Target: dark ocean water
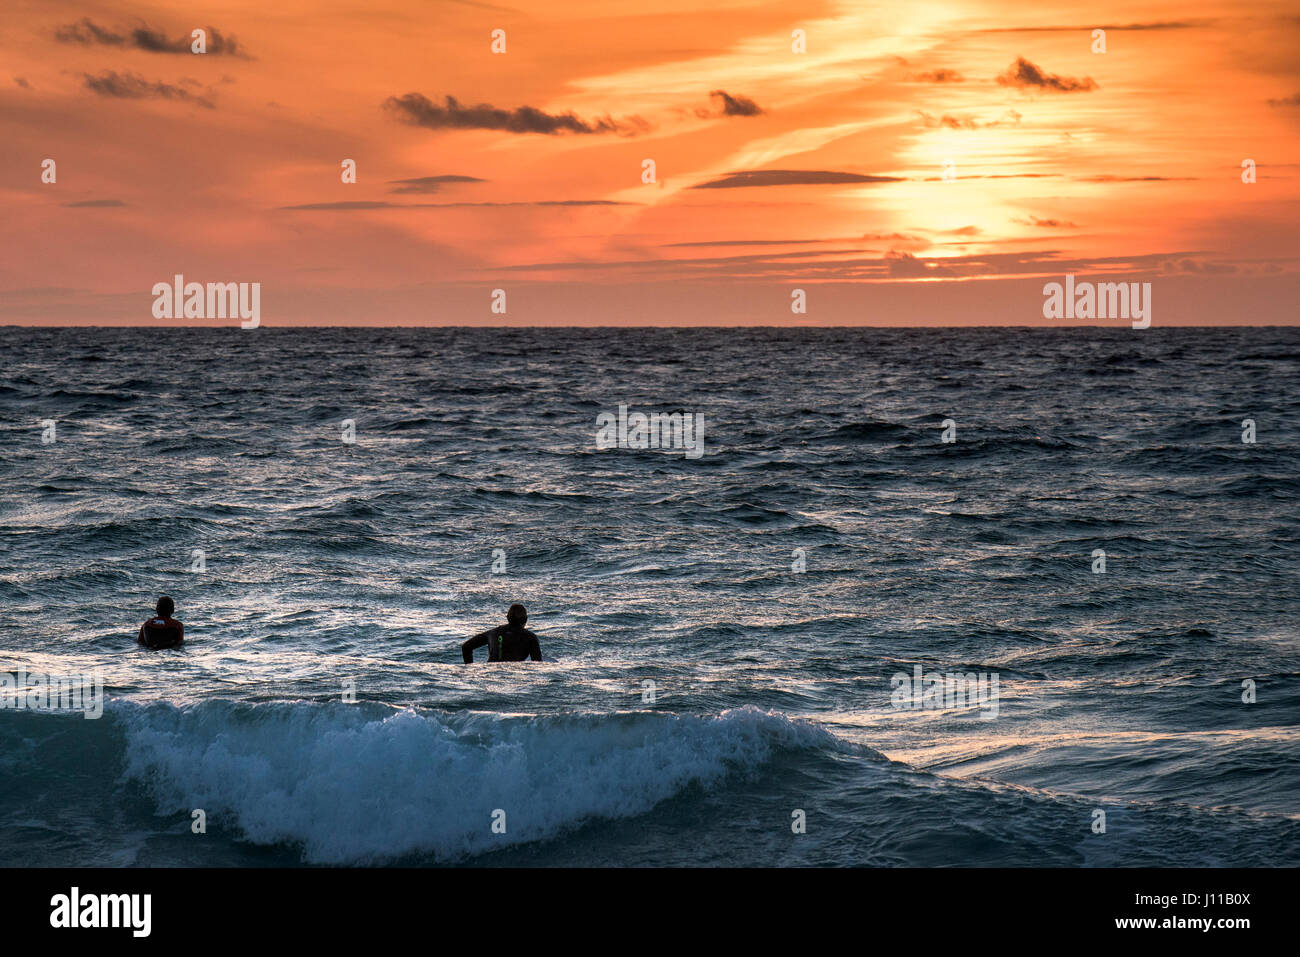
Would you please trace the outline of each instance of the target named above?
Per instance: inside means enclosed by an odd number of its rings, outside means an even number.
[[[0,672],[102,673],[108,699],[103,718],[0,709],[0,864],[176,864],[407,863],[693,865],[1300,865],[1300,329],[824,330],[0,330],[0,338]],[[596,416],[618,408],[703,415],[705,454],[596,447]],[[998,708],[896,709],[890,676],[915,669],[998,676]],[[510,601],[526,603],[547,663],[462,666],[458,641],[500,622]],[[174,596],[189,639],[182,651],[138,651],[133,636],[160,592]],[[192,809],[206,811],[208,833],[191,834]],[[42,421],[56,420],[56,442],[42,445]],[[1256,421],[1257,442],[1242,443],[1243,419]],[[355,420],[356,443],[342,441],[342,420]]]

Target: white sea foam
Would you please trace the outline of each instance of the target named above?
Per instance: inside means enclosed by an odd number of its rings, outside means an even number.
[[[662,713],[580,714],[549,716],[446,715],[307,703],[243,705],[210,701],[183,709],[168,705],[125,709],[127,776],[148,783],[163,814],[204,808],[210,826],[231,827],[256,844],[297,843],[308,862],[361,863],[430,852],[439,860],[456,859],[512,844],[548,838],[587,820],[640,815],[692,783],[712,786],[731,774],[753,771],[781,747],[837,747],[837,739],[816,725],[748,707],[705,718]],[[506,833],[493,833],[493,811],[505,810]]]

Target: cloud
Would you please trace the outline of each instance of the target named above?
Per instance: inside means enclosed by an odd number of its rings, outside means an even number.
[[[936,70],[914,73],[909,76],[910,80],[922,82],[941,83],[957,83],[964,82],[964,77],[955,70],[941,68]]]
[[[937,117],[920,110],[915,111],[926,127],[931,128],[943,127],[953,129],[978,129],[978,124],[970,117],[958,117],[947,114]]]
[[[181,54],[192,54],[193,35],[186,34],[170,41],[162,30],[153,30],[146,24],[118,33],[100,26],[87,17],[75,23],[56,28],[55,37],[59,42],[86,45],[101,45],[133,48],[156,53]],[[223,35],[216,27],[208,26],[203,28],[206,32],[206,55],[247,56],[234,35]]]
[[[440,192],[442,185],[450,183],[477,183],[486,181],[477,177],[453,174],[431,176],[389,181],[395,188],[389,190],[389,193],[402,194],[431,194]]]
[[[1300,106],[1300,92],[1287,97],[1276,99],[1270,99],[1267,101],[1270,106],[1281,107]]]
[[[1027,218],[1015,218],[1011,221],[1024,225],[1046,228],[1077,228],[1078,224],[1072,222],[1050,218],[1045,219],[1031,215]]]
[[[181,87],[161,82],[151,82],[138,75],[127,73],[119,73],[109,70],[97,76],[83,74],[87,88],[102,96],[114,98],[137,99],[162,98],[190,102],[211,109],[215,105],[206,97],[196,95]]]
[[[1018,126],[1022,115],[1014,110],[1009,110],[996,120],[982,123],[970,117],[964,117],[947,114],[938,117],[917,109],[916,113],[927,128],[944,128],[960,130],[973,130],[983,128],[992,128],[1005,125]]]
[[[618,132],[625,129],[607,116],[591,122],[583,121],[572,113],[550,114],[531,106],[521,106],[512,110],[499,108],[486,104],[463,106],[454,97],[447,95],[441,107],[419,93],[409,93],[399,97],[389,97],[383,105],[407,124],[433,129],[476,129],[499,130],[518,134],[535,133],[551,135],[560,133],[591,134]]]
[[[1018,57],[1014,64],[1003,74],[996,78],[999,84],[1025,89],[1029,88],[1036,89],[1052,90],[1060,92],[1085,92],[1099,88],[1096,82],[1087,76],[1081,80],[1047,73],[1022,57]]]
[[[71,208],[99,208],[124,207],[128,204],[120,200],[112,199],[101,199],[97,200],[88,200],[66,203],[61,205]]]
[[[396,204],[380,201],[342,201],[338,202],[313,203],[278,207],[283,210],[327,210],[336,211],[367,210],[385,208],[402,208],[402,204]]]
[[[16,85],[25,89],[32,89],[29,83],[24,77],[14,77],[13,79]]]
[[[871,233],[863,234],[860,238],[865,241],[874,242],[887,242],[891,244],[891,249],[896,250],[906,246],[918,249],[923,249],[934,245],[929,239],[920,235],[914,235],[897,232],[889,233]]]
[[[722,114],[729,116],[751,116],[762,115],[765,111],[752,100],[743,96],[732,96],[722,90],[713,90],[709,96],[722,99]]]
[[[1119,25],[1090,24],[1085,26],[1024,26],[993,28],[984,29],[976,32],[987,33],[1020,32],[1079,32],[1090,35],[1093,29],[1103,29],[1109,31],[1153,31],[1187,29],[1209,26],[1218,21],[1210,20],[1189,20],[1187,21],[1157,21]]]
[[[719,178],[695,185],[691,189],[714,189],[771,186],[896,182],[903,181],[901,177],[870,175],[831,171],[809,170],[761,170],[733,172]]]
[[[882,258],[882,262],[886,265],[888,273],[891,277],[908,278],[927,276],[951,276],[955,275],[952,270],[938,265],[931,261],[917,259],[913,254],[891,248]]]
[[[472,203],[466,202],[458,203],[438,204],[444,206],[475,207],[511,207],[515,206],[562,207],[615,206],[640,205],[641,204],[618,201],[604,200],[557,200],[551,201],[495,202],[482,202]]]
[[[77,23],[60,26],[55,30],[55,37],[59,42],[89,45],[98,43],[104,45],[124,46],[126,42],[126,36],[100,27],[87,17]]]
[[[1108,174],[1102,174],[1086,177],[1077,177],[1077,181],[1100,183],[1135,182],[1164,181],[1183,181],[1195,179],[1197,177],[1172,177],[1148,175],[1144,176],[1123,176]]]
[[[1176,270],[1201,273],[1224,271],[1223,263],[1202,268],[1180,262],[1187,257],[1205,258],[1205,251],[1187,250],[1150,254],[1093,258],[1066,256],[1056,249],[923,257],[909,252],[901,245],[892,245],[884,255],[853,255],[868,251],[855,249],[775,250],[745,255],[702,258],[599,261],[536,262],[491,268],[505,272],[568,271],[577,275],[601,272],[610,275],[670,274],[682,278],[810,279],[819,278],[838,281],[991,278],[1058,277],[1066,273],[1092,273],[1107,276],[1156,276]],[[1259,273],[1294,273],[1294,260],[1286,259],[1280,265],[1265,263],[1259,267]]]
[[[801,267],[820,257],[850,254],[863,252],[857,249],[830,249],[822,250],[769,252],[730,256],[722,256],[698,258],[647,259],[614,261],[600,261],[584,260],[528,263],[495,268],[511,271],[529,271],[565,269],[583,271],[613,271],[633,269],[659,269],[668,264],[677,269],[714,272],[720,267],[761,267],[765,264],[799,262]]]
[[[481,9],[490,10],[496,12],[502,12],[516,14],[520,11],[510,7],[500,6],[475,0],[448,0],[451,2]]]
[[[1052,173],[1017,173],[1015,174],[982,174],[960,175],[956,176],[955,180],[984,179],[1004,179],[1027,178],[1051,178],[1060,174]],[[926,177],[924,181],[929,182],[941,181],[944,177],[938,176]]]
[[[777,246],[824,243],[832,240],[812,239],[791,239],[789,240],[736,240],[714,241],[696,241],[661,244],[663,248],[699,247]]]
[[[1180,260],[1167,260],[1161,264],[1161,271],[1168,274],[1187,275],[1226,275],[1238,273],[1237,267],[1233,264],[1219,263],[1184,258]]]
[[[606,200],[556,200],[552,201],[484,202],[418,203],[393,203],[382,201],[349,201],[314,203],[278,207],[282,210],[344,211],[383,209],[457,208],[490,207],[579,207],[639,205],[637,204]]]

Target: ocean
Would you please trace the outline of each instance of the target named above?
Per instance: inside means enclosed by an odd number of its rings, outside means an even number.
[[[0,862],[6,865],[1235,866],[1300,866],[1300,330],[1294,328],[1006,329],[5,329],[0,344],[0,673],[103,677],[103,714],[0,708]],[[693,416],[702,449],[598,447],[598,418],[619,409]],[[547,661],[462,665],[459,642],[501,623],[509,603],[523,603]],[[134,639],[160,593],[173,596],[188,639],[182,649],[148,653]],[[975,696],[925,693],[978,677]]]

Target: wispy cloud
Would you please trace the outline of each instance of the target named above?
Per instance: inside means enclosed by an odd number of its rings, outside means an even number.
[[[1052,173],[1015,173],[1013,174],[981,174],[959,175],[953,178],[957,180],[986,179],[1011,179],[1034,178],[1053,178],[1060,174]],[[942,176],[925,177],[926,182],[933,182],[943,180]]]
[[[868,241],[893,241],[916,242],[927,242],[924,238],[920,236],[906,234],[898,232],[891,233],[872,233],[864,234],[861,238]]]
[[[158,81],[151,81],[132,73],[119,73],[109,70],[97,75],[83,74],[86,87],[101,96],[113,98],[134,99],[156,98],[189,102],[211,109],[215,106],[207,97],[195,94],[182,87]]]
[[[947,114],[937,117],[920,110],[915,112],[927,128],[973,129],[978,129],[978,124],[970,117],[959,117]]]
[[[787,240],[731,240],[709,241],[696,241],[661,244],[663,248],[719,247],[781,246],[815,244],[829,242],[833,240],[813,239],[791,239]]]
[[[1026,225],[1045,228],[1077,228],[1077,224],[1072,222],[1051,218],[1040,218],[1032,215],[1025,218],[1014,218],[1012,221],[1022,225]]]
[[[481,202],[421,203],[392,203],[384,201],[346,201],[302,204],[278,207],[282,210],[342,211],[385,209],[462,208],[485,207],[572,207],[637,205],[629,203],[607,200],[552,200],[548,201]]]
[[[881,259],[891,277],[912,278],[931,276],[939,276],[950,277],[956,274],[952,270],[933,261],[919,259],[909,252],[891,249]]]
[[[910,74],[909,79],[913,81],[935,83],[957,83],[964,82],[964,78],[959,72],[949,69],[937,69],[935,70],[918,72]]]
[[[1104,29],[1108,31],[1157,31],[1190,29],[1209,26],[1218,21],[1203,19],[1201,20],[1169,21],[1156,21],[1120,25],[1095,24],[1068,26],[1023,26],[988,28],[976,31],[980,33],[1025,33],[1048,32],[1081,32],[1089,35],[1093,29]]]
[[[100,26],[86,17],[75,23],[61,26],[55,30],[55,37],[59,42],[86,45],[98,45],[131,48],[162,54],[192,54],[193,37],[187,33],[170,40],[163,31],[152,29],[146,24],[119,32]],[[205,55],[247,56],[234,35],[223,34],[215,27],[206,26]]]
[[[1161,271],[1165,273],[1184,275],[1226,275],[1238,273],[1238,267],[1234,264],[1184,258],[1176,260],[1167,260],[1161,264]]]
[[[1108,183],[1132,182],[1175,181],[1183,181],[1195,179],[1197,177],[1171,177],[1151,175],[1141,176],[1123,176],[1107,174],[1096,175],[1076,178],[1079,182]]]
[[[1022,118],[1021,114],[1013,110],[1009,110],[996,120],[981,122],[971,117],[965,117],[946,114],[936,116],[917,109],[916,113],[927,128],[946,128],[960,130],[971,130],[1004,126],[1017,126]]]

